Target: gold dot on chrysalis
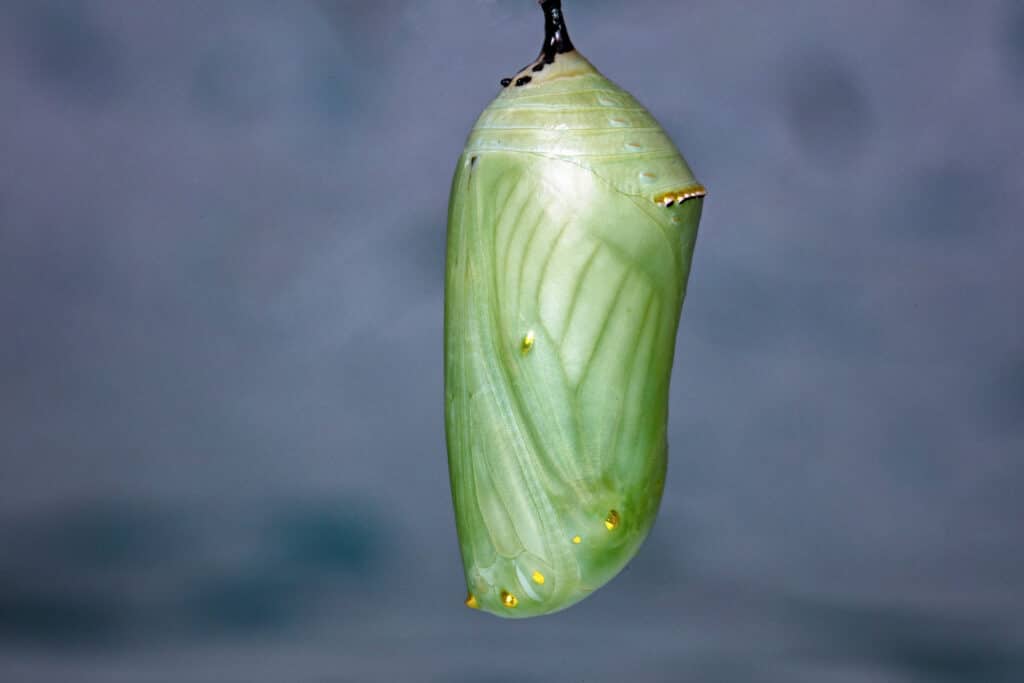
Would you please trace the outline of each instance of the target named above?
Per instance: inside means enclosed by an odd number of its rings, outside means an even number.
[[[532,575],[532,580],[539,585],[543,585],[545,582],[545,577],[538,571],[534,571]]]
[[[573,544],[580,544],[582,540],[580,536],[576,535],[571,539]]]
[[[609,512],[604,521],[605,526],[608,531],[612,531],[619,525],[620,521],[620,515],[616,510],[612,509]]]
[[[516,597],[507,591],[502,590],[500,594],[500,598],[503,605],[507,608],[514,608],[518,605],[518,601]]]
[[[465,601],[466,606],[472,609],[479,609],[479,604],[475,596],[471,593],[469,593]]]
[[[524,337],[521,343],[521,351],[524,355],[530,352],[534,345],[535,341],[535,334],[533,330],[529,330]]]

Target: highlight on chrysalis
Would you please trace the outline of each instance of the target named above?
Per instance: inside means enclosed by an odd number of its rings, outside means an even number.
[[[676,335],[705,191],[665,132],[640,102],[599,73],[572,45],[559,0],[541,0],[545,33],[541,52],[531,64],[500,80],[502,90],[476,121],[455,171],[449,205],[445,300],[445,415],[451,488],[466,584],[465,605],[507,618],[550,614],[575,604],[612,579],[635,556],[654,523],[666,474],[668,395]]]

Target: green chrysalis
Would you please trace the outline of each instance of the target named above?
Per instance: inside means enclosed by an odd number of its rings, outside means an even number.
[[[611,579],[634,557],[653,524],[663,491],[667,451],[666,431],[668,390],[678,323],[705,192],[665,132],[634,98],[608,80],[574,49],[566,31],[559,0],[542,0],[547,35],[539,58],[503,83],[503,91],[478,119],[456,168],[449,205],[445,321],[446,428],[451,485],[468,593],[466,604],[508,618],[553,613],[577,602]]]

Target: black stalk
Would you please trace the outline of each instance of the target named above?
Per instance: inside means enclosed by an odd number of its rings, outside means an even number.
[[[574,47],[568,33],[561,7],[561,0],[538,0],[545,17],[545,37],[541,52],[544,62],[548,64],[553,63],[556,55],[572,51]]]

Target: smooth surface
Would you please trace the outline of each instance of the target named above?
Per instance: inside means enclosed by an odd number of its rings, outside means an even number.
[[[575,50],[543,64],[527,85],[506,87],[478,119],[457,167],[449,210],[445,342],[447,436],[453,497],[470,605],[504,617],[526,617],[558,611],[579,601],[614,577],[634,556],[655,520],[665,480],[667,401],[677,326],[694,246],[702,198],[669,207],[655,200],[667,191],[696,187],[691,171],[659,125],[636,100],[602,76]]]

